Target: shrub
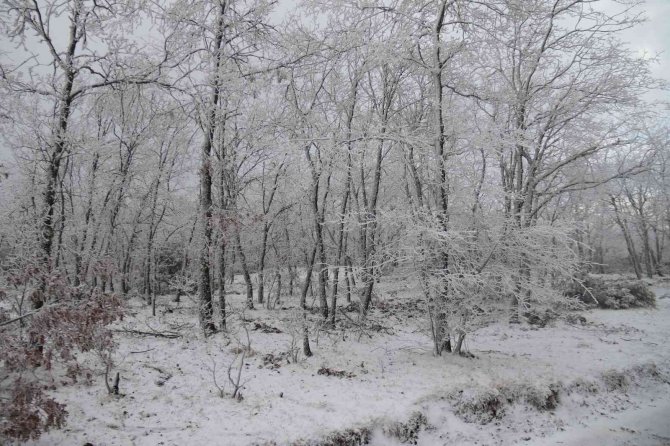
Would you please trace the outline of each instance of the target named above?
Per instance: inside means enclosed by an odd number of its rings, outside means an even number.
[[[63,427],[67,413],[65,406],[46,396],[40,387],[34,383],[20,379],[15,380],[6,405],[0,414],[4,420],[2,424],[2,435],[22,441],[38,438],[43,430]]]
[[[635,298],[632,306],[643,307],[647,307],[656,308],[656,298],[655,294],[645,283],[641,281],[637,281],[628,284],[628,290]]]
[[[372,437],[372,433],[370,429],[366,427],[356,428],[331,433],[324,439],[316,443],[311,443],[315,446],[357,446],[369,444]]]
[[[45,274],[31,264],[14,274],[10,274],[6,281],[15,290],[8,289],[3,293],[6,299],[21,290],[32,289],[30,295],[38,294],[42,306],[27,317],[12,320],[5,315],[5,323],[0,328],[0,367],[5,378],[0,385],[0,399],[4,401],[0,408],[0,441],[3,437],[23,441],[37,438],[45,431],[63,426],[67,413],[63,404],[58,403],[45,393],[45,389],[55,389],[55,383],[67,383],[62,379],[53,379],[53,373],[60,374],[75,383],[81,377],[90,382],[92,373],[80,364],[75,352],[93,352],[102,358],[109,358],[115,347],[108,325],[122,317],[122,301],[118,296],[105,294],[96,289],[69,286],[66,280],[57,274]]]
[[[640,365],[633,366],[630,370],[634,378],[637,379],[644,378],[667,384],[670,383],[670,375],[658,368],[656,364],[652,362],[648,362]]]
[[[499,385],[497,388],[500,393],[509,404],[519,402],[523,402],[540,411],[553,410],[558,406],[559,400],[559,393],[561,386],[558,384],[538,385],[526,383],[511,384]]]
[[[420,412],[416,412],[410,416],[408,421],[404,423],[400,422],[393,423],[383,428],[384,435],[397,439],[403,443],[416,444],[420,431],[428,426],[428,420],[424,414]]]
[[[586,380],[582,378],[579,378],[574,381],[568,386],[567,385],[566,391],[569,393],[575,392],[581,394],[597,394],[600,390],[598,385],[595,381]]]
[[[534,325],[543,328],[552,323],[558,318],[558,313],[550,309],[546,309],[544,312],[537,310],[533,310],[523,313],[523,315],[526,320],[530,325]]]
[[[449,399],[453,402],[456,413],[466,422],[486,424],[505,415],[505,406],[519,403],[525,404],[539,411],[547,411],[556,409],[560,401],[559,397],[562,387],[560,383],[553,383],[546,385],[523,382],[519,383],[510,383],[498,384],[494,388],[474,389],[469,389],[450,394]]]
[[[550,385],[545,387],[533,387],[528,389],[524,396],[524,400],[531,406],[540,411],[554,410],[559,404],[559,385]]]
[[[628,376],[623,372],[615,370],[609,370],[602,373],[601,378],[607,390],[611,392],[612,391],[626,390],[630,384],[630,380]]]
[[[587,306],[597,306],[606,309],[617,309],[640,308],[647,307],[656,308],[656,298],[654,293],[643,281],[624,281],[606,282],[600,278],[589,275],[585,275],[582,280],[576,281],[572,281],[566,288],[564,292],[566,295],[577,298]]]
[[[469,389],[464,391],[459,391],[457,395],[453,395],[456,410],[454,412],[467,422],[486,424],[503,416],[505,411],[504,408],[504,397],[495,389],[484,389],[480,391],[473,389]]]

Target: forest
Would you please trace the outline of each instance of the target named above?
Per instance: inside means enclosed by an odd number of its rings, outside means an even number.
[[[648,25],[644,2],[627,0],[1,0],[0,5],[0,444],[168,445],[557,444],[565,426],[574,428],[564,444],[667,444],[670,398],[650,404],[670,389],[670,264],[666,242],[670,237],[670,132],[666,81],[654,75],[658,57],[632,47],[626,37]],[[589,437],[605,419],[623,423],[611,437]]]

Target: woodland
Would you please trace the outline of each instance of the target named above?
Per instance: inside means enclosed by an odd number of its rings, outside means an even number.
[[[666,289],[670,227],[670,131],[664,81],[652,75],[655,56],[632,49],[623,36],[645,25],[645,4],[632,0],[277,0],[1,0],[0,13],[0,444],[195,444],[269,444],[321,445],[388,444],[513,444],[526,438],[512,408],[505,413],[508,437],[479,437],[465,429],[438,437],[441,421],[417,406],[438,395],[465,425],[499,423],[506,404],[536,408],[533,436],[558,430],[547,413],[559,407],[559,395],[577,395],[578,380],[592,375],[601,407],[613,408],[613,392],[633,392],[641,402],[670,383]],[[635,336],[639,361],[611,347]],[[596,368],[583,349],[595,343],[607,366]],[[555,369],[556,382],[543,383],[542,360]],[[546,353],[583,334],[572,350]],[[408,394],[397,400],[377,396],[396,388]],[[495,396],[479,387],[495,381]],[[470,375],[480,391],[468,395]],[[173,427],[154,427],[156,417]],[[324,395],[316,401],[305,388]]]

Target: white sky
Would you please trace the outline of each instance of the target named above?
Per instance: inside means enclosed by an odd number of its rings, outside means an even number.
[[[670,84],[670,0],[647,0],[644,6],[645,14],[647,22],[636,28],[626,31],[622,37],[623,40],[630,42],[631,48],[647,54],[651,56],[657,57],[658,61],[652,65],[652,71],[655,77],[663,79]],[[670,102],[670,91],[659,92],[657,97]]]

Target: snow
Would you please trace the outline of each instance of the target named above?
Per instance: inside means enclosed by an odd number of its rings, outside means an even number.
[[[670,413],[670,398],[666,398],[643,403],[638,407],[609,415],[603,416],[590,424],[575,426],[544,439],[538,439],[533,443],[537,446],[562,445],[581,446],[590,446],[599,444],[613,446],[656,446],[670,442],[670,424],[668,420]]]
[[[287,352],[291,343],[290,310],[257,310],[244,312],[245,320],[262,321],[284,333],[264,333],[248,323],[252,354],[245,358],[243,401],[219,396],[212,377],[215,367],[218,382],[229,395],[227,367],[237,357],[233,350],[247,337],[234,316],[230,335],[220,333],[205,339],[198,333],[194,305],[187,299],[178,305],[162,297],[157,318],[137,300],[130,303],[131,314],[118,328],[177,330],[183,334],[177,340],[118,333],[117,371],[121,372],[121,397],[108,396],[101,376],[91,386],[80,384],[61,387],[54,396],[67,404],[69,415],[67,428],[45,434],[32,445],[81,444],[88,442],[94,445],[287,444],[300,440],[315,441],[334,431],[406,420],[415,410],[424,412],[433,428],[419,434],[419,445],[447,444],[634,444],[649,445],[670,442],[668,415],[670,411],[670,384],[641,378],[624,391],[601,392],[596,395],[564,394],[556,411],[539,411],[518,403],[508,407],[504,416],[487,424],[467,423],[455,414],[449,395],[460,390],[475,392],[511,383],[538,386],[559,382],[567,385],[579,379],[596,382],[603,372],[652,363],[666,375],[670,370],[670,299],[661,299],[657,310],[593,310],[583,313],[589,322],[582,326],[559,321],[553,326],[537,329],[527,326],[492,325],[468,337],[467,347],[477,358],[433,357],[422,317],[373,311],[371,319],[389,330],[371,331],[371,337],[341,330],[323,331],[311,338],[314,356],[290,365],[283,359],[277,369],[263,364],[263,354]],[[399,281],[392,281],[380,288],[396,302],[412,297],[417,290]],[[317,371],[323,367],[351,372],[352,379],[320,375]],[[372,442],[378,446],[396,443],[377,431]],[[244,300],[240,294],[228,297],[234,308],[241,308]],[[89,365],[100,371],[99,365],[90,357]],[[657,296],[668,292],[659,288]],[[242,292],[241,283],[234,290]]]

